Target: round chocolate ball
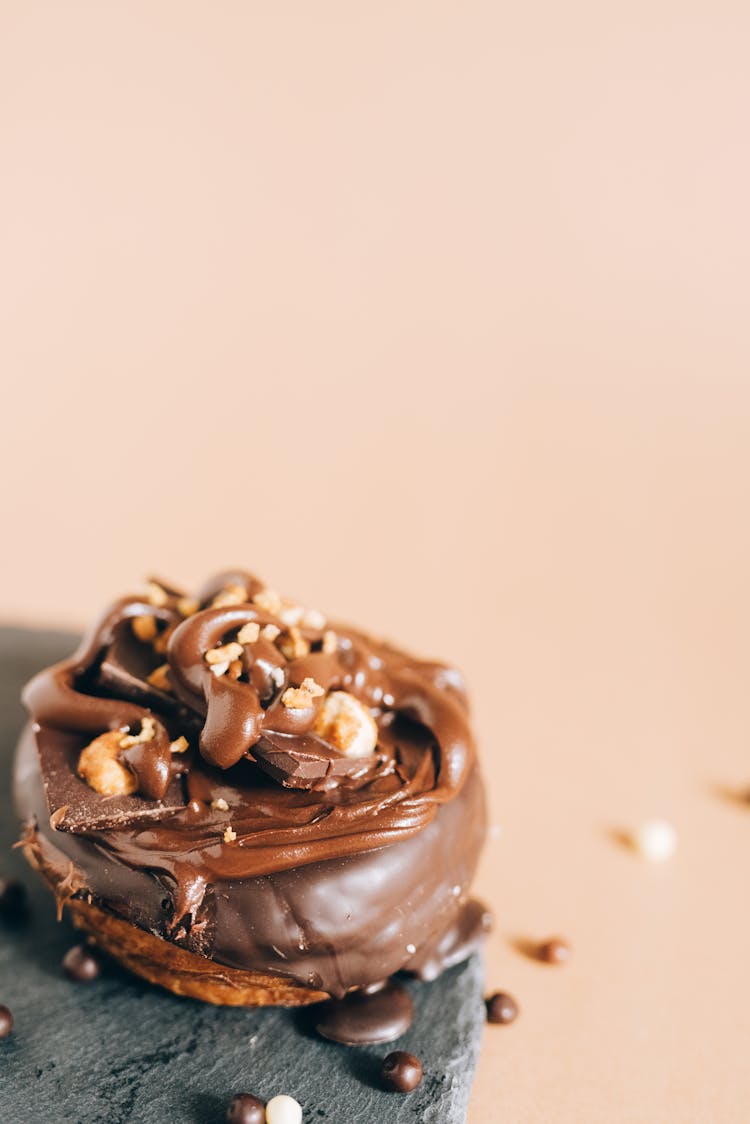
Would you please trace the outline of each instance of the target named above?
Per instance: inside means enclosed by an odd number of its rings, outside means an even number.
[[[487,1022],[494,1024],[509,1024],[515,1020],[519,1012],[518,1006],[513,996],[504,992],[496,992],[486,1000]]]
[[[71,947],[65,955],[62,962],[63,969],[69,978],[77,982],[88,982],[97,978],[101,971],[99,960],[91,948],[86,943]]]
[[[552,938],[538,946],[538,958],[544,962],[551,964],[563,964],[570,958],[571,952],[571,948],[568,942],[561,938]]]
[[[26,908],[26,891],[24,885],[16,879],[0,879],[0,916],[6,919],[14,919],[23,915]]]
[[[5,1005],[0,1005],[0,1039],[8,1037],[13,1029],[13,1017],[11,1011]]]
[[[422,1080],[423,1070],[421,1062],[415,1055],[401,1051],[394,1051],[385,1058],[382,1069],[382,1076],[385,1087],[390,1090],[402,1093],[408,1093],[416,1089]]]
[[[240,1093],[233,1096],[227,1107],[226,1118],[227,1124],[265,1124],[266,1119],[265,1106],[261,1100],[249,1093]]]

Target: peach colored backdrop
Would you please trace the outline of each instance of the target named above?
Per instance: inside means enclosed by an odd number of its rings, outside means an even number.
[[[79,624],[149,570],[189,583],[224,563],[246,563],[285,591],[464,666],[472,687],[496,825],[480,881],[499,918],[489,949],[489,985],[512,989],[524,1010],[513,1028],[488,1028],[469,1120],[536,1124],[740,1124],[750,1114],[750,910],[747,887],[750,805],[733,798],[750,784],[750,501],[748,9],[742,2],[535,3],[49,3],[0,0],[0,458],[4,539],[0,612],[6,620]],[[651,813],[671,817],[681,834],[678,855],[666,868],[643,867],[611,835]],[[574,961],[559,971],[524,960],[512,942],[560,931],[575,943]]]

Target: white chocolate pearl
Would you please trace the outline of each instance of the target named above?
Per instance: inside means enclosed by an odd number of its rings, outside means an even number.
[[[632,837],[634,847],[642,857],[651,862],[662,862],[671,858],[675,851],[677,843],[677,836],[674,827],[667,821],[655,819],[644,822],[637,828]]]
[[[287,1095],[277,1095],[266,1104],[266,1124],[302,1124],[302,1109],[299,1103],[293,1098]]]

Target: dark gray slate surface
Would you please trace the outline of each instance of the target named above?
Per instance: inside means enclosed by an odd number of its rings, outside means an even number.
[[[217,1008],[167,994],[109,965],[97,982],[81,985],[67,981],[60,968],[61,956],[76,939],[69,921],[55,922],[52,898],[20,856],[8,850],[18,835],[10,800],[10,773],[13,748],[24,717],[17,697],[22,684],[36,669],[70,652],[74,642],[70,636],[0,628],[0,876],[20,875],[30,892],[32,912],[28,922],[18,927],[0,922],[0,1000],[14,1012],[16,1028],[12,1038],[0,1042],[0,1123],[17,1124],[38,1120],[50,1124],[164,1124],[222,1124],[227,1099],[236,1091],[251,1091],[267,1099],[281,1091],[296,1097],[304,1106],[304,1124],[415,1124],[458,1124],[463,1123],[484,1020],[481,968],[477,958],[429,985],[408,982],[417,1007],[414,1025],[395,1046],[419,1054],[426,1074],[421,1088],[406,1098],[378,1089],[379,1064],[393,1046],[353,1049],[324,1042],[311,1033],[305,1013],[278,1010],[252,1011]]]

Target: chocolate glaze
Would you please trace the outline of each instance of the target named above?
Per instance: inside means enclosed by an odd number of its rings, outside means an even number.
[[[338,997],[381,981],[403,968],[428,978],[470,953],[485,931],[482,913],[468,903],[468,888],[485,834],[484,801],[461,679],[451,668],[415,659],[349,628],[330,624],[336,643],[323,645],[325,629],[296,624],[306,652],[291,659],[280,651],[290,626],[283,607],[268,611],[259,580],[241,572],[217,576],[199,592],[199,609],[184,620],[179,591],[165,587],[157,603],[142,597],[122,598],[102,617],[73,656],[31,680],[23,696],[35,724],[22,741],[17,774],[18,809],[35,826],[35,846],[72,861],[85,888],[79,891],[142,928],[228,966],[275,972]],[[351,760],[312,732],[320,699],[301,710],[286,708],[281,701],[286,686],[299,687],[308,676],[326,690],[346,690],[368,707],[378,726],[378,745],[369,757]],[[137,796],[101,798],[74,775],[79,749],[104,730],[121,729],[138,734],[146,717],[154,718],[155,735],[121,755],[138,777]],[[281,629],[278,643],[262,636],[243,647],[237,678],[214,674],[204,657],[212,648],[237,641],[238,630],[251,621]],[[133,617],[152,617],[158,634],[154,643],[138,640],[131,627]],[[154,669],[168,663],[168,691],[147,682]],[[172,754],[169,744],[183,736],[190,745],[186,754]],[[211,604],[226,588],[234,589],[235,604]],[[69,809],[48,828],[49,814]]]
[[[316,1030],[325,1038],[347,1045],[377,1044],[394,1040],[406,1031],[411,1024],[413,1016],[413,1004],[409,993],[395,981],[391,980],[347,994],[343,999],[330,1000],[316,1007]]]

